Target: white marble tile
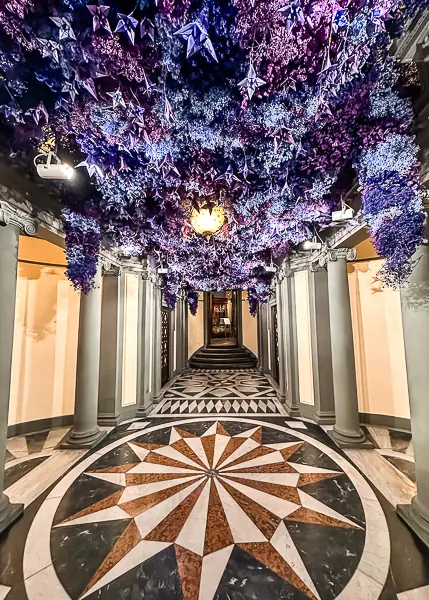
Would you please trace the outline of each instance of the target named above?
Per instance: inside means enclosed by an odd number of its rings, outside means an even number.
[[[127,429],[127,431],[137,430],[144,429],[150,423],[146,422],[142,422],[136,421],[138,422],[133,422]]]
[[[404,475],[375,450],[344,450],[348,456],[394,507],[400,504],[408,504],[416,493],[416,486]]]
[[[207,479],[204,488],[179,534],[175,543],[203,557],[206,529],[208,508],[211,485]]]
[[[192,482],[198,480],[202,483],[204,475],[199,473],[185,478],[180,478],[146,484],[133,485],[126,488],[121,496],[120,503],[121,505],[125,503],[148,495],[157,492],[188,482]]]
[[[380,448],[392,449],[391,442],[390,437],[388,429],[379,427],[372,426],[368,425],[366,427],[368,431],[376,442],[379,447]]]
[[[320,425],[320,426],[325,432],[332,431],[334,426],[335,425]]]
[[[6,444],[7,450],[17,458],[28,455],[28,451],[27,442],[25,436],[19,436],[14,438],[9,439]]]
[[[397,594],[398,600],[429,600],[429,586],[425,586]]]
[[[88,476],[92,477],[118,485],[125,487],[126,483],[125,473],[106,473],[100,472],[102,473],[87,473]]]
[[[307,427],[304,422],[298,421],[285,421],[286,424],[293,429],[307,429]]]
[[[0,585],[0,600],[5,600],[11,588],[7,586]]]
[[[59,428],[49,431],[47,438],[43,446],[43,450],[54,449],[58,445],[68,432],[70,429],[68,426],[63,428]]]
[[[25,580],[25,586],[29,600],[48,600],[49,597],[53,600],[70,600],[69,596],[64,589],[59,580],[52,565],[49,566],[33,575],[33,576]]]
[[[404,460],[411,463],[414,463],[414,459],[410,456],[406,454],[392,450],[384,449],[376,449],[376,453],[377,452],[383,456],[387,456]]]
[[[46,534],[46,527],[50,528],[53,519],[62,498],[48,498],[42,505],[30,529],[26,543],[23,560],[23,568],[24,580],[41,571],[51,564],[50,540],[50,536]]]
[[[215,480],[215,484],[223,506],[230,529],[235,543],[267,542],[267,539],[253,522],[219,482]]]
[[[53,454],[24,477],[19,480],[9,487],[6,492],[12,503],[23,503],[25,508],[31,504],[35,499],[49,487],[86,453],[86,450],[56,450]]]
[[[226,473],[227,472],[232,472],[239,469],[250,467],[254,467],[272,464],[277,463],[283,463],[284,459],[280,452],[274,452],[267,455],[244,461],[236,465],[228,466],[224,467],[224,463],[221,464],[221,471]]]
[[[276,515],[281,519],[283,519],[299,508],[295,503],[288,501],[267,493],[229,479],[226,477],[220,477],[221,481],[224,481],[243,494],[253,500],[258,504],[268,509],[272,513]]]
[[[349,583],[343,591],[338,595],[336,600],[374,600],[378,599],[384,586],[379,583],[358,569]]]
[[[217,589],[232,552],[234,545],[230,545],[206,556],[203,559],[199,596],[198,600],[212,600],[215,595]]]

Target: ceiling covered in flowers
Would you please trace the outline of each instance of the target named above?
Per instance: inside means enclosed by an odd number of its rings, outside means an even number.
[[[68,275],[75,287],[85,292],[91,288],[101,243],[120,248],[124,254],[139,256],[154,252],[162,266],[168,266],[165,295],[172,306],[181,286],[188,291],[192,305],[196,290],[248,289],[252,307],[268,298],[270,276],[264,267],[331,223],[331,214],[357,176],[361,187],[363,215],[378,253],[387,259],[382,275],[387,283],[400,284],[409,274],[410,258],[423,236],[423,216],[416,143],[411,135],[412,106],[404,91],[404,77],[387,52],[393,38],[402,34],[405,22],[429,1],[425,0],[133,0],[0,0],[1,135],[15,153],[55,147],[59,156],[78,167],[76,179],[61,185],[68,260]],[[223,227],[213,236],[197,234],[191,226],[192,211],[221,206],[226,217]],[[84,191],[75,181],[84,178],[88,181]]]

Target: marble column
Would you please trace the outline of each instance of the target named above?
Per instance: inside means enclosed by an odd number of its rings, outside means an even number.
[[[100,366],[98,412],[98,425],[114,426],[119,423],[122,404],[122,389],[124,345],[124,313],[125,277],[120,268],[115,266],[107,265],[103,270],[103,277],[101,315],[100,356]]]
[[[287,364],[286,349],[287,345],[286,332],[286,324],[285,319],[286,315],[284,309],[284,291],[283,287],[284,275],[281,270],[277,275],[276,282],[277,312],[278,326],[278,342],[279,362],[278,385],[277,397],[280,402],[286,403],[287,391]]]
[[[154,392],[153,399],[154,403],[159,403],[163,397],[161,381],[161,337],[162,333],[161,329],[162,325],[161,320],[161,313],[162,295],[161,284],[158,280],[154,287],[154,334],[152,342],[153,344],[154,357],[153,364],[153,372]]]
[[[329,319],[331,343],[334,398],[336,419],[333,431],[329,433],[336,444],[343,448],[371,448],[372,444],[367,439],[359,423],[357,388],[350,300],[347,270],[347,261],[355,258],[355,249],[340,248],[327,251],[320,261],[322,267],[327,263],[328,276]]]
[[[5,202],[0,201],[0,330],[1,334],[0,355],[0,534],[13,524],[23,514],[23,504],[11,504],[8,497],[4,493],[4,472],[6,453],[6,445],[10,394],[15,308],[19,235],[20,230],[29,235],[35,235],[37,228],[37,222],[26,213]]]
[[[429,389],[429,370],[428,366],[429,346],[429,248],[427,244],[420,246],[414,257],[417,262],[412,274],[408,285],[401,290],[401,302],[409,396],[411,416],[412,437],[414,450],[417,493],[410,505],[399,505],[397,509],[400,516],[423,542],[429,547]]]
[[[335,410],[332,363],[331,340],[329,318],[328,278],[327,269],[313,264],[309,271],[309,288],[310,310],[311,338],[314,393],[315,409],[314,418],[317,423],[326,425],[335,423]]]
[[[284,327],[285,353],[285,363],[286,385],[287,389],[286,398],[286,409],[290,417],[300,417],[299,394],[299,381],[297,327],[295,291],[295,281],[294,274],[290,269],[286,271],[286,276],[282,283],[283,292],[282,295],[282,312]]]
[[[154,304],[155,300],[155,284],[157,277],[155,269],[145,260],[139,286],[139,334],[138,357],[138,370],[137,393],[138,402],[137,413],[137,417],[146,417],[151,408],[153,401],[153,366],[154,356],[155,308]]]
[[[74,419],[73,426],[61,448],[91,448],[98,444],[107,434],[107,430],[101,430],[97,423],[99,384],[100,362],[101,307],[102,292],[101,287],[101,266],[99,262],[93,288],[88,294],[81,294],[80,304],[78,343]]]

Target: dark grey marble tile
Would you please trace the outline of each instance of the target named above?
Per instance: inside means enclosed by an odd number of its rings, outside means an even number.
[[[5,470],[4,485],[4,489],[7,489],[17,481],[30,472],[37,466],[45,461],[47,457],[39,457],[24,461],[17,465],[12,466]]]
[[[387,460],[407,477],[415,483],[416,482],[415,467],[415,463],[401,458],[384,455],[384,458]]]
[[[41,452],[48,436],[49,431],[43,431],[45,432],[40,432],[32,434],[29,434],[25,436],[27,444],[29,454],[32,454]]]

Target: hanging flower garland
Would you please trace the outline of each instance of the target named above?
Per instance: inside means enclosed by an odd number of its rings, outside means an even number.
[[[46,136],[46,125],[64,150],[74,157],[81,183],[87,177],[87,191],[79,195],[72,186],[62,188],[68,264],[67,274],[76,289],[90,291],[102,238],[134,257],[155,251],[169,267],[163,297],[172,308],[182,286],[189,290],[188,301],[192,311],[198,306],[196,290],[247,289],[252,313],[269,298],[270,278],[264,267],[331,223],[331,213],[350,181],[351,165],[356,165],[362,190],[363,211],[378,253],[387,259],[382,274],[386,281],[397,285],[409,275],[412,254],[422,239],[422,211],[415,143],[409,132],[412,115],[411,104],[400,96],[394,65],[386,54],[393,35],[400,35],[407,18],[429,4],[429,0],[375,0],[351,1],[342,5],[324,0],[236,0],[124,1],[106,4],[77,0],[1,0],[0,5],[0,74],[7,83],[0,92],[1,138],[15,153],[41,143]],[[190,225],[192,211],[222,205],[227,220],[221,230],[211,237],[197,235]]]

